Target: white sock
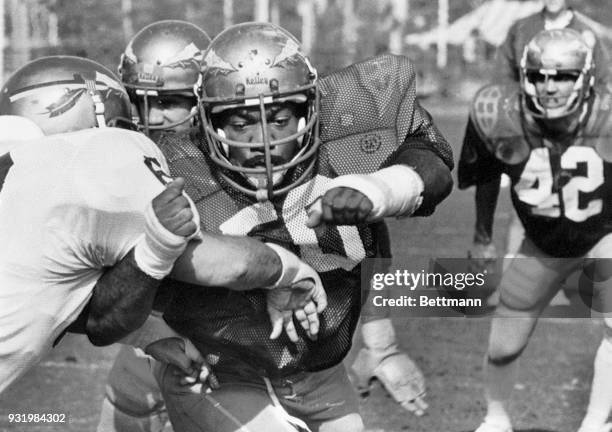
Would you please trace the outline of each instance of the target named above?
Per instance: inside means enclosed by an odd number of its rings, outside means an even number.
[[[487,403],[487,414],[485,419],[488,423],[509,426],[511,425],[510,417],[505,407],[509,399],[516,380],[518,369],[518,360],[515,360],[508,364],[504,365],[495,365],[490,363],[487,356],[485,359],[485,396]]]
[[[592,427],[604,425],[612,409],[612,341],[608,338],[604,338],[601,343],[597,351],[594,362],[594,373],[589,402],[586,415],[583,420],[581,428],[586,427]]]

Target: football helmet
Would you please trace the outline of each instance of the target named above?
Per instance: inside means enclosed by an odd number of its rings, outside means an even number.
[[[149,98],[159,96],[163,94],[178,94],[194,98],[194,108],[196,104],[196,96],[194,92],[194,86],[198,81],[200,72],[202,53],[210,43],[210,39],[206,32],[191,23],[177,20],[166,20],[153,23],[140,30],[130,41],[121,57],[118,70],[121,80],[128,91],[133,102],[138,105],[138,99],[143,98],[143,112],[139,115],[144,130],[148,136],[150,130],[160,130],[173,128],[192,119],[197,112],[195,107],[190,115],[183,119],[170,125],[154,126],[149,124]]]
[[[523,107],[528,113],[537,118],[552,119],[565,117],[584,110],[594,84],[594,68],[592,47],[587,43],[580,33],[571,29],[562,29],[546,30],[537,34],[525,47],[520,64],[520,81]],[[559,107],[548,108],[547,99],[560,97],[558,95],[550,96],[538,90],[536,85],[537,81],[544,81],[546,86],[549,80],[562,76],[575,81],[568,95],[560,95],[566,98],[566,103]]]
[[[116,76],[105,67],[89,59],[70,56],[51,56],[37,59],[25,65],[10,76],[0,91],[0,115],[15,115],[28,118],[38,125],[46,135],[97,127],[113,126],[136,129],[131,120],[131,107],[128,95]]]
[[[319,103],[318,76],[296,38],[285,30],[272,24],[251,22],[235,25],[228,28],[214,38],[204,55],[202,80],[198,91],[200,103],[201,116],[212,159],[221,169],[220,174],[228,183],[242,192],[263,201],[286,193],[292,188],[305,181],[314,166],[319,145]],[[213,119],[223,110],[258,106],[261,114],[262,134],[260,142],[241,142],[227,139],[221,129],[216,130]],[[266,107],[276,103],[291,102],[304,106],[304,116],[299,119],[297,132],[289,137],[271,141],[267,134]],[[243,167],[230,162],[229,153],[231,147],[259,149],[264,153],[265,167]],[[292,159],[286,163],[276,164],[272,163],[271,148],[297,142],[300,148]],[[287,171],[300,165],[302,169],[290,180],[282,182]],[[247,183],[238,181],[232,172],[238,172],[248,179]]]

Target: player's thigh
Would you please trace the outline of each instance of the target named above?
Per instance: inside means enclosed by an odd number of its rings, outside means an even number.
[[[322,423],[318,429],[318,432],[361,432],[365,429],[362,418],[359,414],[353,413],[339,418]]]
[[[523,310],[542,309],[559,290],[561,282],[575,269],[580,267],[581,258],[553,258],[540,251],[529,239],[525,239],[515,258],[511,260],[501,279],[499,288],[500,294],[500,302],[510,310]]]
[[[148,414],[141,415],[127,414],[110,402],[108,398],[104,398],[100,412],[100,418],[95,432],[173,432],[165,408],[162,410],[152,411]]]
[[[176,369],[172,366],[164,366],[156,374],[165,399],[168,413],[175,431],[188,432],[232,432],[245,431],[295,432],[295,428],[288,422],[286,412],[273,404],[265,388],[247,384],[222,383],[220,388],[208,393],[192,393],[188,391],[176,390],[176,378],[174,373]]]
[[[290,414],[304,420],[313,431],[329,431],[358,432],[363,431],[363,424],[359,411],[359,402],[354,388],[350,381],[344,364],[341,363],[330,368],[316,372],[309,372],[297,378],[289,377],[289,385],[281,386],[275,385],[275,391],[280,401]]]

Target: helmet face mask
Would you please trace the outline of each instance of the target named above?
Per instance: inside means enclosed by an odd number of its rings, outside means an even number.
[[[37,59],[27,64],[18,70],[9,78],[0,92],[0,114],[17,115],[31,119],[41,128],[46,135],[91,128],[109,126],[136,129],[131,120],[131,106],[127,93],[115,75],[103,66],[89,59],[69,56],[51,56]]]
[[[192,105],[195,106],[197,101],[194,86],[199,80],[202,52],[208,46],[210,39],[202,29],[188,22],[175,20],[165,20],[153,23],[140,30],[130,41],[121,57],[119,68],[119,74],[124,85],[127,89],[133,102],[138,108],[141,125],[147,135],[152,131],[161,130],[173,131],[193,119],[198,109],[191,110],[181,118],[154,122],[150,121],[150,109],[159,101],[172,96],[180,96],[193,99]]]
[[[199,88],[201,117],[212,160],[221,168],[220,175],[233,187],[262,201],[284,194],[305,180],[314,167],[319,143],[319,95],[317,87],[317,74],[295,38],[283,29],[268,23],[245,23],[228,28],[214,39],[204,56],[202,81]],[[247,138],[228,136],[219,125],[219,118],[227,112],[257,111],[258,133]],[[270,112],[287,104],[293,104],[299,114],[291,134],[273,134],[273,125],[268,124]],[[245,166],[238,163],[231,156],[238,149],[249,149],[252,153],[261,154],[262,163],[257,166]],[[274,152],[282,152],[282,146],[298,148],[291,159],[274,157]],[[296,176],[287,176],[288,171],[300,166],[300,173]],[[246,182],[237,181],[232,172],[242,174]]]
[[[525,47],[521,61],[520,70],[521,74],[520,81],[523,106],[524,110],[534,117],[544,119],[553,119],[564,118],[584,111],[594,83],[594,67],[592,57],[592,49],[577,31],[569,29],[557,29],[540,32]]]

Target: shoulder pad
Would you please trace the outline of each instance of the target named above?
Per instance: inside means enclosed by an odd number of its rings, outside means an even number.
[[[607,87],[596,88],[595,98],[591,110],[590,116],[585,126],[582,134],[584,138],[589,140],[591,146],[595,147],[601,158],[612,163],[612,146],[610,145],[612,132],[612,94],[608,91]]]
[[[393,55],[382,55],[352,65],[321,78],[320,87],[322,97],[320,109],[322,150],[329,155],[329,162],[339,175],[347,172],[370,172],[376,170],[401,143],[400,138],[406,135],[414,120],[414,107],[416,96],[414,67],[407,57]]]
[[[522,134],[520,118],[520,110],[518,86],[514,84],[501,85],[495,84],[484,86],[479,90],[475,96],[471,108],[471,116],[478,131],[482,138],[488,141],[501,138],[517,136]]]
[[[374,129],[391,128],[395,129],[398,110],[400,105],[405,98],[415,98],[416,94],[410,95],[404,94],[412,87],[414,93],[414,83],[415,75],[414,68],[410,61],[405,56],[383,55],[354,64],[324,77],[320,80],[321,100],[321,139],[325,142],[341,138],[356,133],[366,132]]]

